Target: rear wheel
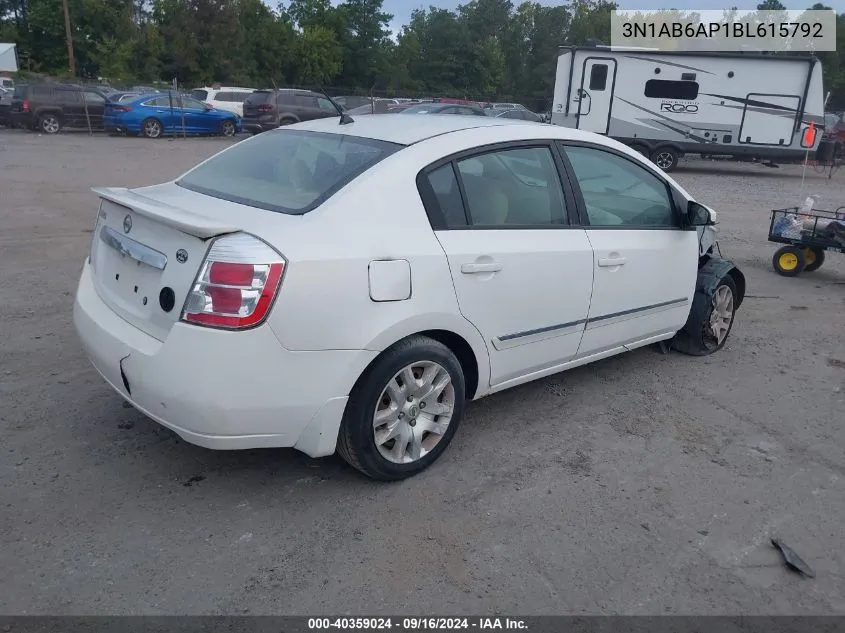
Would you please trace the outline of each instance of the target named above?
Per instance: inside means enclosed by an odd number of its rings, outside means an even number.
[[[435,340],[422,336],[413,336],[389,348],[359,380],[352,392],[343,418],[338,440],[338,453],[348,463],[370,477],[381,480],[399,480],[415,475],[429,466],[441,455],[452,439],[462,418],[465,402],[465,381],[460,363],[448,348]]]
[[[55,134],[59,132],[61,128],[61,120],[59,115],[50,113],[39,116],[38,126],[41,131],[47,134]]]
[[[805,248],[804,253],[806,264],[804,268],[804,272],[811,272],[820,268],[823,264],[825,260],[825,252],[823,249],[815,248]]]
[[[287,118],[282,118],[280,121],[280,126],[284,126],[293,124],[297,122],[296,120],[292,118],[286,117]]]
[[[772,261],[774,270],[780,275],[790,277],[797,276],[805,269],[806,261],[804,250],[794,246],[784,246],[776,251]]]
[[[162,136],[163,132],[163,128],[162,124],[158,119],[152,118],[148,118],[143,121],[141,127],[142,135],[148,138],[158,138]]]
[[[651,155],[651,160],[662,170],[667,173],[673,171],[677,166],[680,156],[678,151],[671,147],[664,146],[656,149]]]

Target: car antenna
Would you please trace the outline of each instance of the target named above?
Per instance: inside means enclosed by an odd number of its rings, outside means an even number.
[[[335,108],[339,114],[340,118],[339,124],[344,125],[354,123],[354,119],[345,112],[343,110],[326,92],[320,87],[322,93],[330,102]]]

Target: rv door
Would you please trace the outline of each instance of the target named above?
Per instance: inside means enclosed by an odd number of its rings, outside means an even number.
[[[616,73],[616,59],[604,57],[587,57],[584,61],[580,87],[576,98],[578,105],[578,129],[604,134],[608,132]]]

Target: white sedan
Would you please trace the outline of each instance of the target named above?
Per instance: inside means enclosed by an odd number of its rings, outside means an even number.
[[[605,137],[555,126],[481,117],[421,117],[410,124],[403,114],[351,119],[326,119],[284,127],[231,146],[173,181],[151,187],[94,189],[100,199],[91,252],[83,267],[74,308],[74,324],[93,365],[114,390],[143,413],[193,443],[213,449],[293,447],[315,457],[338,453],[354,467],[376,479],[402,479],[425,469],[442,454],[458,429],[467,401],[655,342],[698,356],[723,347],[746,289],[743,274],[730,262],[713,255],[714,213],[694,201],[677,183],[636,152]]]

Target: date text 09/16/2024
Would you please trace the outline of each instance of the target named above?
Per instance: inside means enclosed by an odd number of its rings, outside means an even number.
[[[455,618],[437,617],[404,617],[400,618],[382,617],[361,618],[349,617],[308,618],[308,630],[347,630],[370,631],[387,630],[414,631],[477,630],[527,630],[528,626],[524,620],[516,618],[498,617],[481,617],[473,618],[459,617]]]

